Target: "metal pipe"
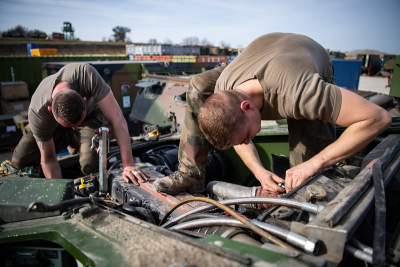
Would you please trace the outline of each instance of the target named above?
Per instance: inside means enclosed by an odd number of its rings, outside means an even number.
[[[284,248],[293,249],[290,245],[284,243],[280,240],[271,235],[254,224],[248,219],[242,216],[232,209],[226,205],[224,205],[214,200],[208,198],[202,197],[193,197],[188,199],[185,199],[176,204],[165,214],[160,223],[161,226],[164,221],[168,218],[170,214],[180,206],[186,203],[196,201],[202,201],[213,205],[219,208],[233,217],[242,223],[246,227],[262,237],[279,246]]]
[[[206,191],[212,199],[219,201],[227,199],[239,198],[248,197],[255,197],[256,187],[247,187],[230,183],[218,181],[213,181],[209,183],[208,182],[206,189]],[[254,208],[250,205],[242,205],[248,208]]]
[[[312,212],[322,210],[324,206],[321,206],[309,203],[306,205],[302,205],[305,203],[295,200],[282,198],[270,197],[251,197],[249,198],[239,198],[224,200],[220,201],[221,204],[226,205],[242,204],[257,203],[270,203],[276,205],[285,206],[300,209],[306,208],[308,212]],[[178,221],[187,216],[194,213],[203,212],[216,207],[210,204],[207,204],[187,212],[165,223],[160,227],[167,228],[173,225]],[[312,208],[311,204],[317,207]]]
[[[109,145],[108,140],[109,140],[108,135],[108,128],[104,127],[98,128],[100,135],[101,133],[101,137],[99,141],[99,162],[100,166],[99,167],[100,175],[99,179],[100,183],[100,192],[105,193],[109,192],[108,191],[107,170],[107,154],[109,149]]]
[[[351,246],[346,244],[345,247],[345,251],[350,254],[359,259],[368,263],[372,264],[372,255],[366,253]]]
[[[356,238],[352,237],[350,240],[350,243],[356,247],[354,248],[360,249],[364,252],[371,255],[373,254],[373,248],[369,247],[362,243],[358,240]]]
[[[280,238],[297,247],[302,249],[306,252],[310,254],[316,255],[319,250],[320,244],[319,240],[313,238],[309,239],[300,235],[286,230],[277,226],[255,220],[251,220],[253,224],[266,231]],[[238,227],[243,227],[243,224],[237,220],[232,218],[214,218],[210,219],[208,218],[206,219],[200,219],[181,223],[170,228],[172,230],[182,230],[218,225],[224,225]]]
[[[365,191],[369,188],[372,182],[373,170],[373,166],[377,160],[373,160],[356,176],[351,183],[336,196],[335,201],[336,205],[329,207],[329,213],[326,214],[322,220],[323,222],[328,224],[331,227],[336,226],[345,214],[356,204],[360,197],[364,195]],[[396,138],[385,151],[385,154],[390,155],[387,159],[387,163],[395,165],[393,169],[386,166],[383,166],[384,171],[383,174],[385,185],[388,180],[392,177],[395,170],[397,169],[400,162],[397,158],[394,162],[391,161],[395,156],[397,152],[399,142],[399,138]],[[384,154],[382,157],[386,157]]]

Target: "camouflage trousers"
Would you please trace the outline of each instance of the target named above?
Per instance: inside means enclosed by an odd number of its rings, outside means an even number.
[[[104,119],[102,115],[97,113],[93,117],[92,115],[81,124],[76,131],[70,128],[66,128],[60,125],[55,129],[52,135],[55,147],[56,153],[58,153],[63,149],[67,148],[70,154],[74,155],[79,153],[79,161],[82,173],[86,175],[98,170],[99,155],[94,151],[90,150],[92,139],[95,134],[94,129],[104,126]],[[28,166],[35,166],[40,164],[41,155],[35,139],[31,130],[28,124],[24,129],[23,136],[14,151],[12,159],[12,166],[18,169],[22,169]]]
[[[205,172],[207,165],[207,159],[209,143],[200,130],[197,121],[197,117],[201,106],[207,98],[213,94],[216,81],[223,70],[227,66],[222,66],[197,75],[193,77],[187,92],[187,107],[185,113],[184,124],[182,128],[178,157],[180,165],[179,170],[184,173],[192,177],[199,178],[205,177]],[[335,125],[322,121],[316,121],[288,119],[290,162],[293,167],[308,160],[320,152],[331,143],[335,141],[336,137]]]

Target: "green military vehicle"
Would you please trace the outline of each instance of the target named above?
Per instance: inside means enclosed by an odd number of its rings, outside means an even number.
[[[280,198],[257,197],[258,182],[233,150],[219,151],[211,147],[209,151],[205,193],[197,195],[184,193],[174,196],[158,193],[153,186],[154,181],[175,171],[178,165],[178,155],[180,112],[167,105],[159,107],[160,118],[148,118],[146,114],[154,114],[152,108],[140,114],[132,109],[129,114],[132,118],[170,131],[152,138],[132,138],[132,153],[138,166],[150,176],[150,180],[139,187],[123,181],[119,152],[113,141],[107,142],[108,131],[102,130],[93,144],[101,150],[99,171],[83,178],[78,171],[78,159],[73,156],[59,157],[64,179],[25,178],[22,173],[2,175],[0,185],[0,258],[3,266],[350,266],[380,265],[395,266],[400,265],[400,197],[400,135],[398,99],[367,92],[364,97],[385,105],[393,117],[393,125],[358,153],[310,178],[303,184]],[[280,175],[288,166],[288,133],[286,121],[262,122],[262,129],[253,141],[266,168]],[[184,108],[183,88],[187,83],[188,79],[161,77],[149,75],[136,82],[138,89],[134,109],[142,91],[142,101],[154,101],[162,91],[179,108]],[[345,129],[337,127],[338,136]],[[267,209],[258,209],[271,203]],[[170,118],[174,112],[177,119]]]

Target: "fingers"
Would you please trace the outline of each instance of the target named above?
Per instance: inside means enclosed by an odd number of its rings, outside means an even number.
[[[276,192],[284,193],[285,192],[285,188],[283,188],[279,186],[275,183],[271,183],[270,185],[266,185],[269,187],[266,187],[266,189],[267,191]]]
[[[148,175],[139,168],[138,168],[130,166],[129,167],[125,167],[123,173],[123,178],[125,182],[129,182],[129,179],[133,183],[138,186],[141,185],[138,183],[143,183],[147,181],[149,177]]]

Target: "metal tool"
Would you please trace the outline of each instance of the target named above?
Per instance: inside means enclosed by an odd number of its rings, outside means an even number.
[[[99,189],[101,193],[107,193],[108,191],[108,183],[106,174],[107,172],[107,156],[109,149],[109,132],[111,132],[110,128],[104,127],[100,127],[100,128],[93,130],[95,131],[95,135],[92,139],[92,143],[91,150],[95,150],[99,155]],[[95,145],[98,144],[98,147]]]
[[[157,141],[160,135],[159,130],[157,129],[155,129],[149,132],[136,137],[131,137],[131,141]]]

